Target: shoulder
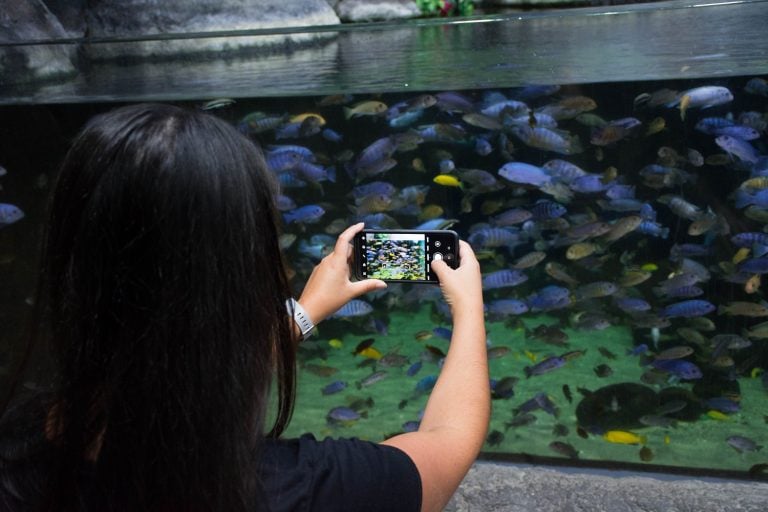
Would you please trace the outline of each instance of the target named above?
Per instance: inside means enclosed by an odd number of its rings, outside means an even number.
[[[22,511],[33,510],[45,487],[46,473],[51,452],[51,446],[45,439],[43,426],[47,412],[48,397],[40,394],[21,396],[5,410],[0,418],[0,511]]]
[[[262,458],[262,478],[273,509],[277,511],[287,510],[390,511],[419,511],[421,504],[421,482],[417,468],[408,455],[397,448],[355,439],[326,439],[319,441],[309,434],[297,439],[267,441]]]

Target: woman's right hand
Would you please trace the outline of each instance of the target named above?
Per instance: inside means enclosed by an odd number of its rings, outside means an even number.
[[[459,253],[460,265],[455,269],[451,268],[442,260],[431,262],[431,269],[437,275],[445,300],[449,304],[453,315],[463,310],[483,307],[482,282],[479,263],[471,247],[467,242],[459,240]]]

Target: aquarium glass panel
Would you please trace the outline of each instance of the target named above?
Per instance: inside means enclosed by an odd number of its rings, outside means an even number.
[[[332,59],[297,65],[276,53],[249,70],[238,60],[200,60],[202,68],[193,70],[194,59],[140,66],[97,63],[73,80],[10,86],[2,91],[0,167],[0,389],[7,390],[23,357],[34,298],[42,229],[57,167],[75,133],[93,115],[124,103],[143,100],[170,101],[222,117],[264,148],[267,162],[281,184],[282,243],[297,296],[315,264],[331,251],[340,231],[361,220],[371,229],[451,229],[472,245],[482,265],[493,414],[482,456],[570,464],[643,467],[765,477],[768,424],[768,180],[768,63],[757,39],[707,36],[677,47],[670,32],[652,34],[646,30],[665,10],[619,11],[615,24],[630,23],[655,46],[651,57],[640,46],[598,37],[609,14],[571,14],[570,22],[554,15],[453,24],[415,23],[374,28],[369,38],[391,42],[400,60],[369,54],[366,61],[352,51],[364,32],[339,30],[328,44]],[[287,435],[350,436],[376,441],[416,428],[452,337],[449,311],[436,284],[391,283],[386,289],[360,297],[320,324],[315,335],[300,345],[298,403]],[[44,348],[38,346],[21,386],[39,388],[49,372]],[[720,14],[675,32],[681,38],[701,36],[733,12],[713,4]],[[557,34],[577,34],[575,19],[584,26],[579,44]],[[190,71],[168,82],[164,68]],[[514,41],[522,41],[520,59],[509,58]],[[636,56],[626,67],[613,66],[629,53]],[[541,49],[553,62],[534,54],[542,33]],[[194,82],[204,68],[208,82]],[[403,53],[404,40],[418,51]]]

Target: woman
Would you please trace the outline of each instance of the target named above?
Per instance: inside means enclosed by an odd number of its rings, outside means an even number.
[[[454,327],[451,346],[417,432],[392,437],[379,445],[355,440],[279,440],[294,408],[296,349],[302,330],[285,311],[291,295],[278,241],[279,218],[274,206],[275,184],[259,150],[228,124],[208,114],[162,105],[133,105],[98,116],[85,125],[64,161],[53,199],[39,304],[50,327],[50,346],[57,369],[52,396],[37,396],[6,412],[0,427],[1,466],[0,507],[4,510],[228,511],[281,510],[442,510],[479,451],[485,435],[490,407],[479,266],[469,246],[462,242],[458,270],[437,261],[433,266],[452,310]],[[314,269],[295,308],[316,324],[353,298],[386,285],[379,280],[349,281],[350,240],[363,226],[359,223],[341,234],[333,252]],[[270,411],[270,387],[274,380],[276,411]],[[275,417],[270,431],[266,417]]]

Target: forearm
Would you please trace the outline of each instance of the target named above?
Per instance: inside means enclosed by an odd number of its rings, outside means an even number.
[[[453,430],[463,439],[462,447],[476,455],[482,446],[487,431],[490,414],[490,396],[486,341],[482,303],[476,305],[462,308],[454,313],[454,328],[450,346],[441,373],[428,401],[419,431]]]

